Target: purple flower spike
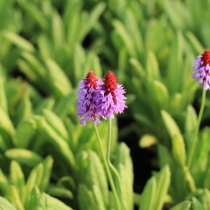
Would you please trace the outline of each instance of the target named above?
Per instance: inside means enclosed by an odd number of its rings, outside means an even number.
[[[85,126],[87,121],[93,120],[94,124],[96,124],[100,123],[100,121],[96,116],[96,102],[95,97],[97,89],[99,86],[101,82],[100,79],[98,79],[93,71],[90,71],[85,78],[80,81],[80,87],[78,90],[78,100],[77,104],[78,110],[78,116],[81,118],[80,123],[81,124],[84,126]]]
[[[210,50],[205,50],[203,54],[197,57],[197,58],[194,62],[193,70],[196,72],[192,74],[193,79],[194,78],[198,78],[198,81],[199,83],[205,85],[202,87],[206,90],[210,89],[210,56]]]
[[[100,84],[98,91],[97,89],[97,94],[95,98],[97,102],[97,115],[102,116],[105,120],[107,117],[114,118],[114,112],[117,113],[123,113],[124,109],[127,108],[127,107],[124,100],[127,98],[124,95],[125,91],[122,85],[117,84],[117,80],[113,72],[108,72],[105,76],[103,84]]]

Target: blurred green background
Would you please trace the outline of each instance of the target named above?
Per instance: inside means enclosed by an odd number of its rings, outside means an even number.
[[[125,184],[124,196],[127,197],[128,209],[134,209],[134,204],[141,209],[159,210],[163,208],[167,209],[187,199],[195,199],[181,205],[190,210],[191,203],[210,201],[209,163],[208,158],[210,144],[208,138],[209,134],[210,102],[208,93],[201,129],[200,142],[192,168],[186,170],[186,163],[200,105],[202,88],[191,77],[193,62],[196,57],[210,47],[210,0],[109,0],[105,1],[95,0],[0,0],[0,168],[0,195],[16,205],[17,209],[36,209],[33,199],[28,195],[32,190],[34,198],[51,199],[45,192],[57,198],[74,209],[85,209],[96,210],[113,208],[108,199],[110,194],[92,124],[82,127],[78,122],[76,105],[79,82],[92,69],[101,79],[109,69],[116,74],[119,83],[125,85],[128,109],[121,115],[116,116],[113,124],[112,153],[111,159]],[[171,176],[169,190],[163,193],[161,202],[152,207],[144,206],[147,202],[143,195],[142,204],[137,200],[153,170],[161,170],[169,176],[168,169],[164,168],[165,164],[169,165]],[[105,147],[107,137],[107,122],[103,121],[98,127]],[[103,197],[95,197],[97,189],[92,187],[99,186]],[[104,200],[102,205],[94,206],[94,199]],[[198,198],[193,193],[198,189],[202,189]],[[206,204],[202,209],[210,209],[210,204]],[[98,167],[96,174],[91,173]]]

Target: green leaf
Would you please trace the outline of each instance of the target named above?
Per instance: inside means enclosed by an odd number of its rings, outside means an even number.
[[[106,177],[105,172],[103,168],[103,166],[98,156],[93,151],[89,151],[88,154],[88,161],[87,174],[88,184],[94,191],[94,186],[98,186],[104,201],[106,204],[108,201],[108,186]],[[93,192],[94,197],[96,196]],[[95,189],[96,191],[98,190],[96,189]]]
[[[53,97],[49,97],[44,99],[43,99],[36,109],[35,113],[38,115],[42,115],[43,114],[43,110],[45,109],[52,110],[55,104],[55,99]]]
[[[7,100],[6,96],[5,89],[4,81],[2,77],[0,77],[0,106],[5,113],[8,114]]]
[[[168,31],[166,31],[166,27],[165,25],[166,19],[165,15],[157,19],[150,19],[147,23],[146,28],[146,32],[144,42],[147,50],[157,53],[158,57],[160,57],[161,51],[163,52],[163,46],[167,45],[166,44],[166,42]],[[158,40],[157,42],[157,38],[158,36]]]
[[[123,24],[123,23],[118,20],[113,20],[113,24],[115,31],[117,34],[119,38],[123,43],[123,44],[126,48],[126,49],[131,57],[132,57],[136,58],[137,56],[135,50],[133,41],[124,25]],[[121,47],[123,45],[120,45],[117,47]]]
[[[58,210],[56,209],[65,210],[72,210],[72,209],[63,203],[59,200],[44,193],[41,193],[41,194],[38,200],[37,199],[36,208],[35,206],[34,210]]]
[[[60,186],[65,186],[67,188],[72,190],[73,191],[77,190],[77,186],[76,181],[72,176],[64,176],[60,178],[57,183],[59,187]]]
[[[105,9],[106,5],[104,2],[100,2],[97,6],[95,6],[93,10],[90,13],[90,15],[88,19],[83,15],[82,17],[83,17],[81,21],[82,22],[81,25],[79,36],[79,41],[81,42],[84,38],[94,26],[97,22],[98,19]]]
[[[11,185],[8,189],[6,194],[6,198],[16,205],[16,206],[18,209],[19,210],[24,210],[24,208],[23,204],[20,199],[19,194],[19,193],[16,188],[16,187]]]
[[[189,201],[184,201],[180,203],[169,209],[172,210],[190,210],[191,204],[191,202]]]
[[[204,210],[206,210],[210,209],[210,193],[208,189],[204,189],[203,194],[198,197],[197,197],[200,202],[202,203]]]
[[[208,26],[208,23],[206,22],[202,22],[201,25],[201,31],[202,39],[201,39],[204,44],[204,46],[210,46],[210,42],[208,37],[210,36],[210,30]]]
[[[147,87],[149,96],[153,99],[157,107],[157,108],[162,109],[168,110],[169,104],[169,94],[167,89],[165,85],[162,83],[156,80],[147,83]]]
[[[141,64],[138,60],[134,58],[130,58],[129,61],[133,67],[134,71],[134,74],[135,72],[137,78],[144,78],[146,75],[146,73]]]
[[[209,140],[210,130],[209,128],[204,128],[206,129],[202,130],[201,135],[199,140],[200,140],[196,150],[196,155],[199,160],[204,161],[205,161],[206,158],[208,158],[209,148],[210,150],[210,144]]]
[[[51,18],[52,14],[53,14],[54,8],[51,1],[44,1],[40,2],[41,4],[41,10],[42,10],[44,15],[49,18]]]
[[[81,78],[85,77],[87,73],[91,70],[88,70],[88,72],[86,72],[84,72],[84,71],[86,60],[86,56],[84,48],[82,48],[82,46],[78,44],[75,44],[73,50],[74,54],[73,52],[74,72],[74,78],[75,86],[78,86],[79,82],[81,79]],[[78,62],[78,58],[80,58],[80,62]]]
[[[56,148],[56,150],[60,156],[64,158],[67,164],[69,164],[73,169],[75,166],[75,159],[72,152],[69,147],[66,141],[57,134],[52,127],[48,124],[44,118],[36,116],[36,117],[33,118],[36,120],[38,129],[42,134],[42,136],[46,138],[46,140]]]
[[[174,39],[172,43],[172,46],[168,63],[167,71],[167,86],[170,94],[174,94],[181,91],[182,81],[181,79],[183,75],[183,36],[181,31],[178,31],[175,35]]]
[[[192,210],[204,210],[202,203],[196,198],[194,196],[192,199]]]
[[[42,78],[46,79],[47,73],[44,67],[40,61],[35,57],[36,56],[32,54],[24,51],[25,52],[21,53],[21,55],[27,62],[31,68],[31,71],[35,71],[34,72],[37,76],[39,78],[44,79]]]
[[[17,210],[17,208],[7,200],[4,198],[0,196],[0,209],[5,210]]]
[[[144,39],[143,41],[141,30],[139,30],[139,22],[136,17],[134,13],[129,7],[125,8],[123,12],[123,17],[124,15],[123,21],[125,24],[125,26],[130,35],[134,45],[134,48],[136,52],[138,59],[142,60],[141,61],[145,59],[145,48]]]
[[[87,56],[86,61],[85,67],[83,71],[84,72],[89,72],[92,68],[94,71],[94,73],[98,76],[96,77],[101,77],[102,75],[102,71],[99,58],[98,57],[95,53],[90,51]]]
[[[74,197],[73,193],[68,189],[65,189],[67,188],[61,186],[57,186],[50,184],[47,189],[47,192],[51,195],[57,197],[71,199],[75,198]]]
[[[195,109],[190,105],[187,108],[187,109],[185,121],[185,130],[188,149],[190,147],[193,134],[194,134],[197,121],[197,117]]]
[[[39,199],[40,195],[40,191],[36,185],[31,191],[30,196],[29,194],[28,199],[26,205],[26,209],[35,210],[37,202]]]
[[[55,52],[53,48],[52,42],[51,41],[45,34],[41,34],[38,38],[37,42],[40,55],[43,59],[53,58],[51,57],[53,57]]]
[[[93,129],[93,125],[89,123],[87,125],[83,127],[82,125],[82,128],[80,124],[77,124],[76,128],[77,132],[77,137],[74,138],[77,138],[77,149],[80,150],[85,149],[89,145],[94,144],[91,142],[96,142],[95,139],[95,134]],[[104,130],[102,132],[100,131],[98,132],[104,134]],[[100,137],[102,138],[100,139],[105,139],[102,136]],[[105,142],[102,140],[102,144]],[[88,138],[88,142],[87,140]]]
[[[21,122],[18,126],[16,132],[17,146],[21,148],[28,148],[29,145],[34,136],[35,136],[37,129],[36,123],[34,119],[29,119]]]
[[[194,52],[196,52],[194,53],[198,55],[205,50],[204,49],[204,48],[192,32],[188,31],[184,33],[186,34],[185,35]]]
[[[11,146],[15,144],[15,129],[8,115],[4,112],[2,108],[0,106],[0,114],[1,118],[0,123],[0,132],[4,142],[5,142],[5,143],[7,147],[8,148],[13,147]]]
[[[1,135],[0,136],[0,151],[1,151],[5,152],[7,149],[6,141],[5,143]]]
[[[175,1],[171,1],[165,0],[163,3],[164,9],[171,22],[173,27],[177,29],[184,29],[188,27],[192,27],[193,25],[192,17],[190,12],[187,6],[182,2]]]
[[[0,191],[5,194],[6,194],[6,192],[9,187],[9,182],[3,173],[1,169],[0,170]],[[0,203],[1,205],[1,201]]]
[[[61,99],[56,105],[53,110],[57,116],[58,116],[62,119],[64,119],[69,112],[70,107],[71,107],[75,106],[77,98],[77,96],[76,91],[73,91],[71,92],[66,96]]]
[[[149,118],[148,116],[140,114],[141,113],[135,113],[134,117],[138,122],[143,123],[141,124],[148,126],[151,130],[154,126],[153,125],[153,123]]]
[[[36,186],[39,186],[41,183],[43,176],[43,170],[44,168],[42,163],[38,164],[35,168],[34,167],[30,173],[25,186],[24,195],[24,200],[27,204],[30,200],[30,196],[27,196],[31,193],[32,189]]]
[[[10,159],[15,160],[20,163],[23,163],[29,166],[34,166],[41,162],[42,162],[42,157],[37,154],[29,150],[24,149],[12,148],[14,149],[10,149],[5,152],[6,157]]]
[[[20,166],[17,162],[13,160],[10,165],[10,180],[11,184],[15,186],[22,202],[23,202],[23,198],[25,182],[24,174]]]
[[[47,156],[43,162],[43,176],[41,182],[39,186],[40,190],[45,191],[49,183],[51,176],[51,172],[53,164],[53,158],[51,156]]]
[[[170,181],[170,170],[168,165],[165,165],[157,175],[156,178],[157,183],[156,194],[154,201],[155,210],[161,210],[164,204],[165,198],[166,195],[169,187]]]
[[[82,1],[80,0],[76,1],[74,0],[72,1],[68,1],[66,6],[65,8],[64,19],[64,23],[67,29],[67,42],[71,49],[72,47],[73,49],[74,44],[78,42],[78,35],[80,30],[81,22],[81,13],[82,13],[81,9],[82,5]]]
[[[33,82],[35,82],[39,80],[39,76],[36,71],[35,71],[31,68],[34,68],[28,63],[24,60],[23,59],[19,59],[17,62],[18,66],[21,72],[22,71],[28,78],[28,79],[32,81]]]
[[[183,166],[185,166],[186,162],[186,152],[184,140],[181,134],[177,133],[177,135],[176,133],[172,139],[172,154],[174,158],[177,163]]]
[[[79,184],[78,195],[79,206],[81,210],[91,210],[95,208],[95,204],[92,191],[89,190],[86,185],[82,184]]]
[[[189,193],[186,197],[186,199],[192,199],[194,197],[198,198],[198,197],[203,195],[204,191],[204,189],[200,188],[198,188],[194,191]]]
[[[177,125],[175,121],[173,119],[165,110],[161,110],[161,115],[166,128],[167,128],[169,134],[172,140],[174,136],[178,134],[181,134],[180,130]]]
[[[18,107],[17,112],[18,113],[17,116],[18,122],[19,122],[28,118],[32,115],[32,105],[30,99],[29,93],[26,92],[23,97],[23,98],[20,103]]]
[[[55,114],[53,114],[55,113],[49,110],[45,109],[43,110],[44,116],[48,124],[56,131],[58,135],[60,135],[63,139],[68,140],[68,133],[61,119]]]
[[[177,93],[173,95],[170,99],[170,106],[169,104],[170,110],[170,114],[172,115],[176,115],[180,113],[180,111],[184,110],[183,109],[181,105],[182,105],[184,98],[183,100],[184,95],[179,93]],[[188,91],[187,94],[189,94]]]
[[[64,42],[64,37],[65,39],[64,35],[65,35],[63,23],[61,18],[59,14],[55,11],[53,14],[52,19],[52,26],[51,24],[52,29],[50,30],[52,30],[51,35],[52,33],[52,37],[54,44],[55,50],[59,50],[62,46]]]
[[[2,33],[4,37],[11,41],[12,43],[16,45],[20,48],[29,52],[34,52],[35,50],[34,46],[28,41],[20,36],[16,34],[6,31],[2,31],[4,32]]]
[[[189,190],[190,188],[190,192],[191,190],[192,192],[196,190],[196,186],[192,175],[191,174],[191,173],[188,168],[187,166],[184,167],[185,177]]]
[[[48,23],[46,18],[42,12],[41,12],[40,8],[36,7],[36,5],[32,3],[28,2],[26,2],[23,4],[23,8],[30,17],[32,18],[33,22],[36,22],[40,27],[42,29],[45,31],[47,31],[48,27]]]
[[[50,88],[48,82],[47,84],[48,73],[42,63],[33,55],[25,51],[20,55],[24,58],[17,61],[21,71],[33,82],[39,87],[46,93],[50,92]]]
[[[159,165],[162,167],[167,164],[169,164],[171,166],[173,162],[172,159],[171,155],[166,147],[167,146],[160,145],[162,144],[157,144],[158,150],[158,155]]]
[[[157,59],[155,55],[152,51],[151,51],[147,53],[146,67],[146,71],[148,80],[156,80],[160,79],[160,76],[158,63]]]
[[[56,96],[59,98],[66,96],[70,91],[72,88],[70,82],[64,72],[56,62],[50,59],[47,59],[45,62],[45,63],[47,67],[48,79],[48,83],[49,81],[50,85],[54,92],[55,96]]]
[[[154,203],[156,194],[157,184],[155,177],[154,176],[152,177],[147,181],[146,186],[145,186],[141,196],[139,206],[139,210],[154,210],[155,208],[155,203]]]
[[[118,172],[121,180],[122,197],[124,204],[127,208],[128,209],[132,209],[133,203],[133,191],[132,187],[133,179],[133,168],[132,161],[130,157],[130,151],[126,144],[122,143],[117,147],[115,160],[114,165]],[[114,179],[114,182],[117,183],[117,181],[118,180]]]
[[[78,143],[78,139],[79,141],[77,134],[77,132],[75,132],[76,127],[75,126],[71,120],[69,119],[71,118],[69,118],[65,120],[65,125],[67,129],[69,138],[68,143],[69,143],[69,147],[73,150],[71,151],[75,151],[76,147],[77,149]]]
[[[93,196],[95,201],[95,209],[106,210],[106,207],[105,203],[104,198],[100,189],[97,185],[93,185],[93,190],[92,188],[93,192]]]
[[[139,209],[142,210],[161,210],[163,206],[165,201],[165,197],[167,193],[169,187],[170,181],[170,172],[168,164],[161,169],[161,171],[151,178],[150,178],[145,187],[142,194],[140,201]]]

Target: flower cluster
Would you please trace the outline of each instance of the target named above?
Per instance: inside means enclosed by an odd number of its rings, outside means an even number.
[[[193,70],[196,72],[192,74],[193,79],[194,78],[198,78],[198,81],[199,83],[204,85],[204,88],[205,90],[210,89],[210,85],[209,87],[210,81],[210,50],[205,50],[203,54],[198,56],[196,60],[194,62]]]
[[[123,86],[117,83],[117,80],[113,72],[108,72],[105,76],[103,84],[100,79],[96,77],[95,73],[91,71],[87,74],[86,78],[82,79],[80,83],[80,87],[78,91],[78,100],[77,104],[78,110],[78,116],[81,118],[80,123],[85,126],[87,121],[92,120],[96,124],[100,123],[98,117],[102,116],[105,120],[107,117],[114,118],[114,113],[123,113],[124,109],[127,108],[124,100],[127,98],[124,96],[125,92]]]

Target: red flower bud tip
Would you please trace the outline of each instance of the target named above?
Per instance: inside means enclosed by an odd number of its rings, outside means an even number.
[[[88,87],[91,87],[95,89],[97,88],[97,78],[94,72],[92,71],[91,71],[87,74],[86,79],[86,83],[85,84],[90,86]]]
[[[210,50],[205,50],[201,57],[201,61],[204,63],[200,65],[202,66],[206,66],[208,63],[210,66]]]
[[[104,82],[105,90],[106,90],[105,95],[109,95],[107,94],[111,93],[113,100],[113,101],[116,105],[116,97],[115,92],[114,92],[117,87],[117,81],[116,77],[114,73],[109,71],[105,76],[104,78]]]

